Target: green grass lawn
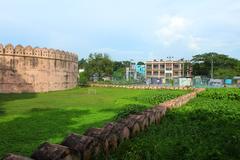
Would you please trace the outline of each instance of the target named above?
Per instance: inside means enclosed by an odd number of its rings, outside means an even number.
[[[209,89],[201,94],[184,106],[167,112],[160,125],[150,127],[147,131],[140,133],[140,135],[133,139],[126,141],[119,146],[117,152],[113,153],[111,159],[140,160],[164,160],[168,159],[177,160],[186,160],[190,159],[197,160],[240,160],[240,89]]]
[[[113,117],[120,111],[125,108],[129,104],[140,104],[145,105],[148,107],[161,102],[189,92],[190,91],[156,90],[135,90],[115,88],[77,88],[72,90],[35,94],[0,94],[0,158],[5,154],[11,152],[24,155],[29,156],[36,147],[41,143],[45,141],[49,141],[53,143],[58,143],[62,141],[65,136],[72,132],[82,134],[88,127],[101,127],[105,123],[113,120]]]

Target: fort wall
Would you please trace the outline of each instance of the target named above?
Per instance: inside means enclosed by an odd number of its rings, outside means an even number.
[[[29,46],[24,47],[20,45],[18,45],[15,47],[11,44],[6,45],[5,47],[0,43],[0,93],[10,93],[33,92],[44,92],[60,90],[68,89],[73,88],[77,85],[78,67],[78,58],[76,54],[58,50],[43,48],[33,48]]]

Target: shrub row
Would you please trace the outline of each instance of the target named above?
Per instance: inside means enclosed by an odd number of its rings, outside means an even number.
[[[207,92],[204,92],[200,94],[197,95],[200,97],[206,97],[214,99],[221,99],[236,100],[240,100],[240,89],[236,88],[223,88],[219,89],[220,88],[216,89],[207,89]]]
[[[145,85],[120,85],[104,84],[97,84],[93,83],[89,85],[92,87],[105,87],[110,88],[108,87],[117,88],[121,88],[136,89],[144,89],[157,90],[161,89],[174,90],[188,90],[193,88],[187,86],[185,87],[179,87],[165,86],[161,86],[155,85],[157,86]]]

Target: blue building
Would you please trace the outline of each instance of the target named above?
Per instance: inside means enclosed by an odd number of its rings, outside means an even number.
[[[146,73],[146,66],[144,65],[135,65],[136,72],[145,77]]]

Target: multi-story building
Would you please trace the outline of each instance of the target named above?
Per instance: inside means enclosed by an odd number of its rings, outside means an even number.
[[[155,60],[151,61],[147,61],[146,64],[146,78],[151,80],[154,84],[154,82],[164,83],[169,81],[172,79],[176,79],[184,77],[191,77],[191,67],[190,65],[186,65],[187,63],[188,62],[184,60],[172,61],[174,60],[169,60],[163,61],[165,60],[156,61],[158,60]],[[185,72],[186,70],[186,74]]]
[[[129,66],[131,67],[126,67],[126,79],[127,81],[131,79],[138,80],[145,78],[146,72],[146,66],[144,65],[138,65],[134,63],[133,63]]]

